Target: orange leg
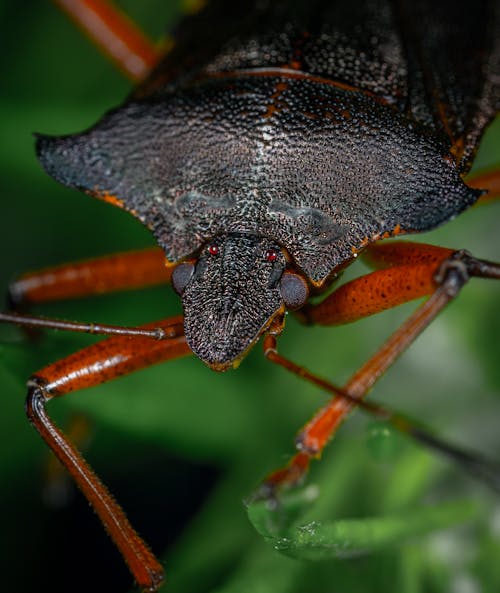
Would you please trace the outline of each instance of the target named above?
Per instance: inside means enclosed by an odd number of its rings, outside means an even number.
[[[54,0],[57,5],[69,15],[72,19],[84,32],[114,63],[121,70],[131,79],[136,82],[141,82],[157,63],[160,57],[160,53],[154,45],[138,27],[117,7],[109,0]]]
[[[66,507],[70,501],[73,491],[74,482],[71,477],[52,452],[48,450],[43,470],[44,474],[42,499],[50,508],[57,509]],[[81,451],[88,448],[92,438],[93,431],[91,422],[86,414],[77,412],[70,415],[65,428],[65,433],[68,440],[73,443],[74,447]]]
[[[28,394],[26,408],[29,420],[71,475],[96,512],[124,558],[138,584],[144,591],[153,592],[159,588],[163,578],[162,567],[128,521],[123,511],[74,446],[49,418],[45,409],[48,401],[76,390],[96,385],[156,363],[177,358],[191,353],[183,334],[182,317],[176,317],[154,324],[147,324],[144,328],[161,327],[171,338],[158,342],[147,338],[112,337],[82,350],[35,373],[28,382]]]
[[[467,179],[467,184],[474,188],[487,190],[487,193],[480,197],[477,204],[489,203],[489,202],[500,198],[500,169],[494,169],[496,170],[481,171],[473,175]]]
[[[350,322],[422,296],[430,295],[429,299],[422,305],[398,328],[373,357],[360,368],[341,390],[281,356],[276,349],[276,338],[269,334],[264,341],[265,355],[268,359],[333,394],[331,401],[319,411],[298,435],[297,446],[300,452],[293,457],[287,466],[270,475],[264,484],[261,494],[267,496],[279,486],[296,483],[307,470],[311,458],[318,457],[342,421],[355,406],[357,401],[364,398],[377,380],[411,344],[415,339],[440,312],[458,293],[471,276],[500,279],[500,265],[475,259],[465,252],[454,252],[450,250],[426,245],[398,242],[394,242],[384,245],[375,245],[367,249],[367,255],[373,264],[382,269],[347,283],[335,291],[320,304],[306,307],[300,312],[306,322],[328,325]]]
[[[165,255],[159,247],[123,253],[72,263],[24,274],[11,284],[8,295],[9,303],[13,309],[49,301],[82,297],[128,289],[132,289],[170,282],[172,268],[165,265]]]
[[[441,263],[453,254],[453,250],[427,245],[419,245],[407,242],[394,242],[387,244],[374,245],[364,252],[367,262],[381,269],[343,285],[318,305],[305,307],[299,314],[309,323],[325,325],[334,325],[348,323],[430,294],[435,290],[434,272]]]

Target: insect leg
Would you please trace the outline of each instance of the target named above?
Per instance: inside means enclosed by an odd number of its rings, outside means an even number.
[[[488,203],[493,200],[500,198],[500,169],[483,171],[476,174],[467,179],[467,184],[474,188],[487,190],[486,194],[480,197],[478,204]]]
[[[22,309],[30,305],[64,299],[76,298],[128,289],[132,289],[170,282],[172,268],[165,267],[165,255],[159,247],[111,255],[62,265],[24,274],[10,285],[8,293],[8,303],[11,309]]]
[[[276,336],[268,334],[264,339],[264,353],[267,359],[305,380],[309,381],[330,394],[343,399],[373,416],[378,418],[390,424],[397,430],[409,436],[419,443],[452,460],[478,479],[482,481],[500,494],[500,465],[485,458],[479,454],[453,445],[443,440],[407,419],[406,417],[375,402],[362,400],[354,397],[341,388],[289,360],[278,353]],[[292,483],[300,478],[307,468],[311,458],[307,454],[299,453],[290,461],[287,467],[271,474],[257,495],[267,497],[273,494],[276,487],[284,483]]]
[[[307,469],[311,458],[318,457],[342,421],[356,405],[355,400],[364,398],[375,383],[451,300],[455,298],[470,276],[479,276],[500,279],[500,265],[475,259],[465,252],[454,252],[448,249],[418,244],[393,242],[386,245],[376,245],[370,251],[371,262],[382,269],[347,283],[335,291],[321,303],[303,309],[301,313],[307,322],[328,325],[350,322],[425,295],[431,295],[393,334],[378,351],[354,375],[341,390],[347,397],[337,394],[309,421],[297,437],[298,454],[293,457],[287,466],[268,476],[263,488],[271,491],[282,485],[295,483]],[[321,380],[314,377],[306,370],[290,363],[281,365],[322,387]],[[268,341],[267,357],[279,363],[276,351]]]
[[[452,250],[437,248],[426,246],[426,251],[414,248],[415,244],[399,242],[386,245],[377,246],[377,251],[369,251],[366,255],[368,262],[381,269],[356,279],[341,286],[319,304],[313,306],[307,305],[299,313],[299,317],[309,324],[332,325],[349,323],[418,298],[432,294],[437,285],[432,275],[441,262],[452,255]],[[397,262],[391,263],[383,255],[407,258],[409,263]],[[433,250],[436,250],[436,255],[441,253],[441,259],[435,259]],[[400,249],[408,253],[400,254]],[[420,255],[423,261],[418,261]]]
[[[163,569],[147,546],[130,524],[123,511],[74,446],[46,414],[46,403],[52,399],[83,388],[93,386],[156,363],[184,356],[190,352],[183,335],[181,316],[154,324],[174,336],[170,340],[160,342],[145,338],[112,337],[86,348],[35,373],[29,380],[26,409],[29,420],[68,471],[90,503],[123,556],[137,582],[144,591],[155,592],[163,580]]]
[[[10,323],[15,324],[29,330],[46,329],[60,330],[98,335],[118,335],[132,337],[142,336],[160,340],[168,339],[172,337],[159,327],[154,327],[145,329],[144,327],[131,327],[91,323],[78,322],[49,318],[32,316],[20,313],[0,313],[0,323]]]
[[[138,27],[110,0],[54,0],[57,5],[70,16],[77,25],[122,72],[136,83],[142,81],[159,60],[160,53],[154,45]]]

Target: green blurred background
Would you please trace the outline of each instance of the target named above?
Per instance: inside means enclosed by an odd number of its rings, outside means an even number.
[[[91,437],[85,447],[86,455],[124,507],[132,521],[166,563],[170,592],[183,593],[213,591],[232,593],[429,592],[471,593],[500,590],[500,498],[457,468],[361,414],[354,415],[312,470],[307,483],[319,485],[319,499],[306,510],[301,523],[398,513],[408,517],[446,501],[469,500],[477,506],[473,521],[465,512],[456,529],[420,534],[359,557],[313,563],[290,559],[274,551],[249,523],[242,501],[266,473],[283,463],[293,451],[294,433],[327,397],[264,362],[258,346],[237,370],[219,376],[191,358],[155,367],[55,403],[50,410],[63,426],[82,411],[91,421]],[[32,132],[63,134],[79,131],[96,121],[104,111],[122,101],[131,86],[48,1],[1,1],[0,6],[1,39],[0,180],[0,273],[2,290],[17,273],[66,261],[154,244],[148,232],[127,213],[57,185],[43,173],[34,156]],[[70,490],[64,505],[47,504],[47,450],[23,417],[24,381],[32,371],[92,341],[87,337],[50,333],[37,344],[29,344],[12,328],[1,328],[0,365],[2,408],[0,415],[0,587],[22,593],[37,591],[128,591],[131,579],[120,558],[80,494]],[[474,281],[376,387],[373,396],[423,422],[443,437],[500,460],[499,285],[479,280]],[[282,353],[339,383],[347,378],[414,307],[407,306],[343,328],[302,328],[291,319],[280,342]],[[42,307],[37,312],[57,317],[118,324],[138,324],[180,312],[178,298],[166,287]],[[473,209],[446,227],[418,239],[468,249],[478,256],[500,261],[498,230],[500,204]],[[119,3],[156,39],[178,13],[180,2],[172,0],[127,0]],[[476,164],[481,167],[500,164],[500,124],[499,120],[485,138]],[[358,262],[350,275],[362,274],[364,267]]]

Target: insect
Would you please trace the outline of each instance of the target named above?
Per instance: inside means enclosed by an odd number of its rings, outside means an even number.
[[[46,401],[157,362],[192,352],[216,371],[235,367],[262,335],[268,359],[328,390],[334,398],[299,434],[299,451],[290,464],[267,478],[264,493],[298,481],[347,413],[407,346],[460,290],[470,276],[499,277],[499,267],[459,251],[409,243],[378,243],[378,239],[429,229],[446,222],[477,201],[482,192],[463,183],[483,131],[498,109],[497,72],[499,53],[494,4],[485,2],[470,41],[455,38],[469,20],[464,9],[441,4],[440,11],[406,6],[395,12],[383,2],[335,3],[320,19],[319,8],[302,2],[293,7],[283,2],[237,4],[213,2],[179,26],[174,46],[122,107],[106,115],[93,129],[80,135],[60,138],[38,137],[37,148],[42,165],[54,178],[131,212],[152,231],[161,249],[102,259],[24,276],[12,285],[10,296],[14,308],[59,297],[169,281],[182,300],[185,316],[139,328],[88,327],[5,314],[3,321],[120,334],[37,372],[29,382],[28,414],[33,424],[63,462],[94,506],[143,589],[154,591],[161,583],[162,569],[81,457],[46,415]],[[322,380],[279,355],[276,346],[288,310],[305,322],[332,325],[352,321],[428,294],[429,298],[342,389]],[[328,294],[320,304],[309,304],[309,297],[326,293],[343,269],[362,253],[379,269]],[[498,173],[476,179],[476,186],[494,191]],[[153,50],[144,59],[150,65],[157,57]],[[426,22],[426,31],[411,23]],[[421,19],[414,9],[433,19]]]

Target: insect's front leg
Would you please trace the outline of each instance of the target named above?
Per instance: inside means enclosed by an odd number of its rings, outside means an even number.
[[[79,298],[118,291],[145,287],[170,282],[173,267],[166,266],[164,252],[158,247],[121,253],[68,263],[24,274],[10,284],[7,297],[9,308],[16,310],[22,310],[31,305],[65,299]]]
[[[33,375],[28,382],[28,394],[26,408],[29,420],[71,475],[96,512],[124,558],[137,582],[144,591],[153,592],[159,588],[163,578],[162,567],[129,522],[123,511],[75,447],[46,414],[46,404],[53,399],[86,387],[94,386],[159,362],[177,358],[191,353],[183,334],[182,317],[177,317],[145,326],[162,328],[168,337],[163,340],[117,336],[99,342],[46,367]]]
[[[351,322],[423,296],[431,295],[393,334],[382,346],[353,376],[341,390],[278,354],[275,336],[268,335],[264,342],[265,356],[271,361],[333,394],[332,399],[306,424],[297,437],[297,446],[299,453],[292,458],[287,466],[271,474],[264,483],[262,490],[264,496],[271,494],[279,487],[296,483],[307,470],[311,459],[320,456],[325,446],[347,415],[368,393],[375,383],[458,293],[471,276],[500,279],[500,265],[474,258],[468,253],[428,245],[399,242],[393,242],[386,244],[377,244],[367,249],[367,256],[371,264],[381,269],[347,283],[336,290],[319,304],[307,306],[301,311],[302,319],[310,323],[326,325],[336,325]]]

